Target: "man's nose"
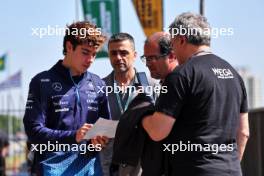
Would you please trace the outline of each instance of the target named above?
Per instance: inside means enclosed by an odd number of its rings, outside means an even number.
[[[86,57],[85,60],[87,62],[93,61],[94,60],[96,56],[94,55],[90,55]]]
[[[118,52],[116,55],[116,59],[118,60],[122,60],[123,59],[120,53]]]
[[[151,61],[146,61],[146,66],[149,67],[153,66],[153,62]]]

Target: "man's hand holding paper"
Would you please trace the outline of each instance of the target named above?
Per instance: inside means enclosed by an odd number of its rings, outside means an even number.
[[[93,139],[92,142],[97,142],[101,141],[102,142],[106,140],[108,138],[114,138],[115,136],[116,129],[117,127],[118,121],[103,119],[105,118],[99,118],[90,130],[85,134],[84,139],[90,140],[88,139]],[[101,137],[101,139],[98,138]]]

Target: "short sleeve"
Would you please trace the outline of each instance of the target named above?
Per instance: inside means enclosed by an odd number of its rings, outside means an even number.
[[[240,107],[240,113],[244,113],[248,112],[248,105],[247,94],[245,86],[243,81],[241,77],[239,77],[240,81],[240,84],[242,88],[242,99]]]
[[[186,96],[189,89],[187,78],[182,75],[178,73],[173,73],[166,78],[162,86],[163,91],[160,94],[159,98],[158,98],[156,103],[155,108],[157,112],[161,112],[165,114],[173,117],[176,119],[178,116],[186,100]]]

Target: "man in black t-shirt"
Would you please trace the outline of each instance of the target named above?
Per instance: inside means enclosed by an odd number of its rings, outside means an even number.
[[[172,46],[175,54],[180,64],[174,71],[168,74],[163,82],[163,86],[167,86],[167,93],[161,94],[156,103],[156,112],[150,116],[146,116],[143,120],[143,126],[152,139],[158,141],[166,139],[163,150],[166,154],[168,159],[167,169],[168,175],[191,176],[242,176],[240,162],[249,136],[247,98],[245,87],[241,78],[232,66],[224,60],[210,52],[210,36],[208,31],[210,27],[205,17],[190,13],[183,13],[176,18],[174,22],[170,25],[170,32],[172,39]]]

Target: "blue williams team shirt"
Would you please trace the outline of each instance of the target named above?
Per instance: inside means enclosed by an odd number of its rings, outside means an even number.
[[[78,129],[85,123],[95,123],[99,117],[110,119],[109,106],[105,91],[99,91],[101,87],[105,87],[104,82],[96,75],[86,71],[83,76],[78,81],[71,76],[69,69],[68,69],[62,65],[62,60],[60,60],[49,70],[39,73],[30,81],[29,91],[24,118],[23,121],[28,139],[31,144],[47,144],[48,140],[51,143],[76,144],[75,136]],[[36,157],[34,163],[38,163],[50,156],[45,154],[34,156]]]

